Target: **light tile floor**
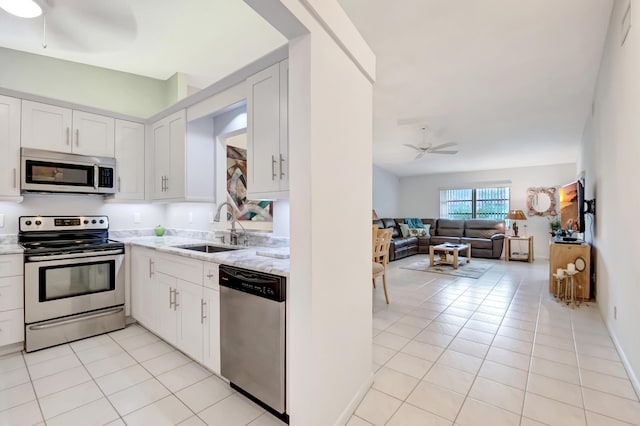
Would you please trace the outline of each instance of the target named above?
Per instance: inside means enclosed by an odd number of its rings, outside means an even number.
[[[391,304],[386,306],[381,287],[373,291],[373,350],[375,382],[349,422],[348,426],[377,425],[405,426],[452,425],[467,426],[534,425],[640,425],[640,403],[594,303],[572,310],[555,302],[547,293],[548,262],[538,260],[533,264],[499,261],[478,280],[400,269],[423,256],[414,256],[390,264],[388,281]],[[220,425],[282,426],[281,422],[229,388],[227,384],[138,325],[120,331],[29,354],[17,354],[0,357],[0,425],[119,425]]]
[[[179,425],[280,426],[285,425],[267,412],[231,389],[227,383],[200,366],[140,326],[132,325],[123,330],[28,354],[19,353],[0,357],[0,426],[43,425],[55,426],[94,425]]]
[[[554,301],[548,293],[548,263],[542,259],[533,263],[490,261],[495,265],[479,279],[459,278],[410,270],[400,268],[425,257],[421,254],[391,263],[387,275],[390,304],[386,306],[381,286],[374,290],[373,339],[374,383],[347,426],[388,425],[392,426],[433,425],[483,426],[520,425],[597,426],[640,425],[640,403],[595,303],[587,303],[574,310]]]

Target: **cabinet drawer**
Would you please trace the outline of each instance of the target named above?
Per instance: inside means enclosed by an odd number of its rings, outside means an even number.
[[[23,307],[23,276],[14,276],[12,277],[4,277],[0,278],[0,311],[4,311],[18,309]]]
[[[13,276],[23,275],[23,254],[12,254],[10,255],[0,255],[0,277],[4,277]]]
[[[158,253],[157,260],[155,267],[157,272],[196,284],[202,285],[203,281],[203,261],[176,255],[170,255],[163,253]]]
[[[24,310],[22,309],[13,310],[4,312],[0,312],[0,346],[6,345],[19,342],[24,341]]]
[[[219,264],[214,263],[210,262],[204,262],[203,281],[205,287],[220,291],[219,290]]]

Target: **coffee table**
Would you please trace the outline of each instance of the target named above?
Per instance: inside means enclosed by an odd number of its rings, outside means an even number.
[[[466,250],[466,263],[470,263],[471,253],[471,247],[467,244],[457,244],[446,243],[429,247],[430,263],[430,267],[439,264],[453,265],[453,269],[458,269],[459,263],[459,253]],[[453,256],[451,260],[446,259],[448,254]],[[436,252],[439,254],[438,259],[435,258]],[[439,255],[444,253],[444,257]]]

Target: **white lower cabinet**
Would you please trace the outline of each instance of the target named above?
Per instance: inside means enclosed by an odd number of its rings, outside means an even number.
[[[205,318],[204,319],[203,357],[202,363],[211,370],[220,373],[220,321],[219,317],[220,313],[220,296],[219,291],[205,287],[203,295],[204,303],[203,309]]]
[[[136,247],[132,247],[131,252],[131,306],[131,316],[147,328],[155,332],[159,329],[159,289],[154,275],[156,251],[151,249]]]
[[[9,255],[0,255],[0,346],[3,346],[24,341],[24,308],[23,285],[23,254],[11,254]]]
[[[217,289],[209,288],[210,284],[202,281],[208,276],[217,276],[217,265],[181,256],[158,252],[148,248],[132,247],[132,257],[131,291],[132,297],[132,315],[136,320],[159,336],[211,370],[219,374],[220,370],[219,303],[219,293]]]

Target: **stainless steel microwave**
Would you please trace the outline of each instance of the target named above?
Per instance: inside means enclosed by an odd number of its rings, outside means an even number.
[[[114,158],[79,155],[27,148],[21,148],[21,192],[54,192],[92,194],[112,194],[116,192],[115,184],[116,162]]]

